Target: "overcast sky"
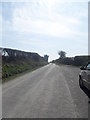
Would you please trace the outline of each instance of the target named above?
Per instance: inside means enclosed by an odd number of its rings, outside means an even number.
[[[2,6],[2,13],[0,10],[0,22],[2,22],[2,47],[5,47],[17,49],[26,51],[35,52],[39,53],[42,57],[45,54],[49,55],[49,61],[58,58],[58,51],[61,50],[65,51],[67,54],[67,56],[84,55],[88,54],[88,1],[84,2],[62,2],[59,0],[29,0],[29,2],[3,2],[0,6]]]

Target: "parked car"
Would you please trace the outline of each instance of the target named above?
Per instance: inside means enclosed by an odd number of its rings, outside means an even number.
[[[79,75],[79,84],[81,89],[82,89],[86,88],[89,92],[90,95],[90,62],[87,62],[89,63],[85,66],[80,67],[81,71]]]

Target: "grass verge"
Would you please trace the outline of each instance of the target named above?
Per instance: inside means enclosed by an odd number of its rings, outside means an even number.
[[[42,67],[44,66],[38,66],[38,67],[24,71],[20,73],[15,74],[12,76],[7,77],[9,78],[3,78],[0,83],[4,84],[5,83],[16,78],[21,77],[21,76],[26,74],[30,72],[34,72],[33,71]]]

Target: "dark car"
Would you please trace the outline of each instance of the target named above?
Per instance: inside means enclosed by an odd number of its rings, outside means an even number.
[[[90,62],[87,62],[89,63],[85,66],[83,66],[79,69],[81,69],[81,71],[79,75],[79,84],[81,89],[86,88],[89,92],[90,94]]]

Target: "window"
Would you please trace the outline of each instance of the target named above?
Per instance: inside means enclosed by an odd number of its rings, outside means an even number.
[[[90,70],[90,63],[89,63],[86,68],[88,70]]]

